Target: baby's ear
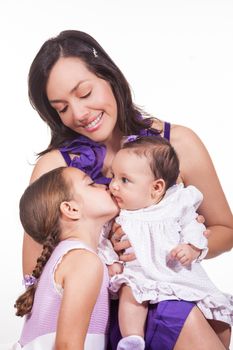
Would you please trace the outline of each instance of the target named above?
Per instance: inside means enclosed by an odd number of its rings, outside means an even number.
[[[81,209],[76,201],[70,200],[72,201],[65,201],[60,204],[60,210],[63,215],[67,218],[71,219],[72,220],[76,220],[80,219],[81,213]]]
[[[155,199],[161,196],[165,191],[165,181],[162,179],[157,179],[153,181],[152,186],[152,195],[151,193],[152,198],[156,198]]]

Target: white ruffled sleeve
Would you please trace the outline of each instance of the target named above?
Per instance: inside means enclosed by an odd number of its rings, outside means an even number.
[[[203,199],[203,195],[198,189],[193,186],[189,186],[184,188],[182,197],[179,199],[188,205],[185,205],[184,203],[181,218],[179,222],[181,229],[180,236],[181,234],[181,242],[191,244],[197,248],[202,250],[200,255],[196,261],[201,261],[207,255],[208,251],[208,241],[206,237],[205,237],[203,233],[206,229],[205,224],[199,223],[196,219],[198,215],[196,211]]]

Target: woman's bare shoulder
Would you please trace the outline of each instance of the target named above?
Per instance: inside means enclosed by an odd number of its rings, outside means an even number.
[[[195,144],[199,144],[203,146],[203,144],[198,136],[192,129],[182,125],[175,124],[171,124],[170,135],[170,141],[173,146],[176,150],[178,152],[183,149],[185,145],[191,142]],[[164,131],[164,121],[163,121],[159,119],[155,119],[153,122],[153,128],[160,130],[162,135],[163,135]]]
[[[171,127],[170,141],[177,153],[180,160],[180,168],[183,179],[186,178],[187,184],[191,174],[196,175],[198,174],[195,172],[200,172],[200,165],[204,169],[208,168],[213,170],[213,166],[211,158],[204,144],[198,135],[191,129],[187,127],[180,125],[175,125],[174,123]],[[192,159],[192,162],[189,161]]]
[[[191,128],[181,125],[175,124],[171,124],[171,133],[170,135],[171,139],[171,143],[175,143],[174,142],[178,144],[178,143],[183,144],[187,142],[191,139],[192,142],[197,142],[197,143],[201,142],[200,138],[199,137]]]
[[[53,150],[41,156],[37,161],[34,168],[30,179],[30,183],[34,181],[42,175],[54,169],[62,166],[66,166],[66,164],[59,150]]]

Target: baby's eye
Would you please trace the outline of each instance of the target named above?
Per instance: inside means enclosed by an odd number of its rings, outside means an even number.
[[[124,183],[128,183],[129,181],[126,177],[122,177],[122,182]]]

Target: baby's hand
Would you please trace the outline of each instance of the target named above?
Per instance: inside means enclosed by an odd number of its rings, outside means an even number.
[[[117,274],[119,274],[123,272],[123,264],[116,262],[111,265],[106,266],[108,267],[108,272],[110,277],[112,277]]]
[[[197,259],[200,254],[202,250],[197,248],[190,244],[179,244],[178,246],[171,250],[170,255],[170,257],[172,260],[177,259],[183,266],[187,266],[191,264],[193,261]]]
[[[119,260],[123,262],[127,262],[135,260],[136,258],[135,254],[133,253],[134,252],[125,254],[125,250],[131,247],[129,240],[125,240],[121,238],[125,235],[120,225],[116,223],[114,223],[112,228],[112,232],[110,235],[110,240],[112,244],[114,251],[118,254],[119,258]]]

